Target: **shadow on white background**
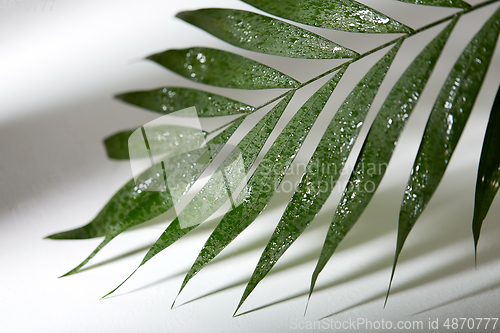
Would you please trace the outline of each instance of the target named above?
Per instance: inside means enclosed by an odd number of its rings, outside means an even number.
[[[133,128],[155,119],[158,115],[113,100],[116,93],[174,85],[201,88],[259,106],[282,91],[234,91],[195,84],[141,58],[166,49],[202,45],[237,52],[234,48],[173,17],[177,11],[207,7],[205,1],[86,1],[56,0],[51,11],[0,11],[0,264],[0,330],[4,332],[65,331],[176,332],[246,332],[289,331],[293,322],[329,317],[338,320],[365,318],[373,320],[426,320],[438,318],[498,316],[500,263],[498,239],[500,208],[495,201],[485,223],[480,244],[478,269],[474,272],[472,238],[470,228],[477,163],[487,118],[499,82],[500,60],[497,52],[478,102],[445,178],[409,238],[401,257],[387,308],[382,308],[394,251],[398,212],[403,192],[430,106],[456,57],[476,30],[492,10],[488,7],[464,19],[441,58],[442,72],[436,71],[399,144],[379,192],[320,277],[306,317],[302,317],[312,271],[341,191],[336,190],[316,219],[248,299],[237,318],[231,316],[254,267],[291,194],[276,195],[264,214],[193,280],[180,297],[174,310],[169,309],[183,278],[216,221],[208,222],[144,266],[113,298],[99,302],[99,298],[117,285],[138,265],[147,247],[155,241],[171,214],[117,238],[81,273],[64,279],[55,278],[85,258],[101,240],[61,241],[42,240],[46,235],[80,226],[91,220],[112,194],[132,176],[129,163],[108,160],[101,139],[118,131]],[[339,64],[339,60],[313,61],[289,60],[242,51],[237,51],[286,72],[303,81]],[[417,21],[424,9],[430,22],[455,10],[415,7],[411,13],[402,12],[408,5],[391,1],[363,1],[417,28],[428,23]],[[411,39],[396,60],[381,96],[418,51],[438,32],[438,28]],[[329,104],[324,120],[331,116],[344,97],[380,54],[352,67],[350,74]],[[344,45],[362,52],[394,37],[390,36],[359,36],[359,41],[348,34],[314,29]],[[319,122],[298,161],[306,161],[328,120]],[[252,8],[238,1],[211,1],[210,7]],[[306,90],[295,102],[306,99],[313,90]],[[376,99],[374,109],[383,102],[383,98]],[[286,179],[297,180],[301,175],[291,175]]]

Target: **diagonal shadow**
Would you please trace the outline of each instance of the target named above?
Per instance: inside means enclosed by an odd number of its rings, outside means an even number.
[[[278,266],[270,271],[267,276],[272,275],[289,269],[309,262],[316,259],[319,254],[319,248],[316,248],[298,257],[294,258],[294,260],[288,263]],[[248,281],[248,279],[242,279],[230,285],[216,290],[183,303],[178,306],[181,306],[206,297],[235,287],[246,284]]]
[[[92,265],[90,265],[81,269],[77,272],[74,274],[76,274],[89,270],[94,269],[103,265],[109,264],[126,258],[134,255],[141,252],[148,250],[153,244],[149,244],[151,245],[144,246],[128,252],[114,257],[102,262],[97,263]]]
[[[445,238],[443,235],[438,235],[420,244],[410,247],[405,247],[404,258],[400,258],[400,263],[412,258],[420,256],[433,250],[438,249],[448,244],[468,239],[469,237],[465,236],[459,237],[458,233],[447,233]],[[323,290],[365,275],[381,270],[392,267],[393,256],[388,256],[359,271],[344,278],[326,285],[316,287],[315,291]],[[436,211],[441,209],[451,202],[456,202],[458,198],[462,198],[464,196],[459,194],[465,192],[458,190],[451,195],[433,201],[433,206],[428,207],[426,213],[431,215]],[[241,315],[255,311],[293,299],[299,297],[309,295],[309,290],[259,307],[239,314]],[[387,216],[387,212],[384,210],[386,206],[382,204],[377,206],[379,210],[380,216]],[[455,211],[456,216],[462,216],[463,212]],[[393,195],[395,191],[389,191],[388,195]],[[409,289],[413,286],[409,284],[405,284]],[[433,276],[433,278],[439,279],[441,276]],[[384,194],[379,193],[379,198]],[[394,200],[394,197],[386,201]],[[366,240],[356,243],[364,243]],[[379,297],[385,297],[385,293]],[[368,234],[372,231],[368,229]],[[473,257],[471,257],[471,262],[473,262]],[[433,280],[431,278],[429,282]]]
[[[421,311],[413,314],[414,315],[416,315],[428,312],[460,301],[477,296],[484,293],[500,288],[500,281],[496,281],[495,283],[492,283],[484,287],[461,296],[445,302],[439,304]]]
[[[316,292],[328,289],[354,280],[392,267],[393,257],[392,255],[387,255],[357,271],[331,282],[326,284],[319,285],[313,290]],[[399,262],[401,263],[418,257],[439,249],[439,248],[455,242],[458,240],[449,240],[446,242],[437,242],[438,237],[433,237],[435,238],[428,239],[424,242],[405,248],[406,252],[405,257]],[[285,298],[241,313],[239,314],[241,315],[249,313],[288,301],[300,297],[305,297],[309,295],[309,289],[308,289]],[[385,292],[382,296],[385,297]]]
[[[391,295],[393,295],[406,290],[427,284],[427,283],[435,281],[446,278],[446,277],[455,275],[469,269],[473,269],[473,267],[465,267],[463,259],[457,259],[450,263],[445,265],[441,267],[437,270],[430,273],[421,278],[414,279],[410,281],[396,287],[391,290]],[[339,311],[335,312],[320,319],[320,320],[326,318],[339,314],[379,299],[382,301],[386,295],[386,290],[367,299],[350,306]],[[485,262],[494,261],[492,257]],[[473,255],[471,255],[469,259],[473,260]],[[449,302],[441,305],[443,306]]]
[[[400,195],[391,188],[379,193],[382,202],[372,207],[370,220],[384,221],[377,226],[373,223],[365,224],[363,230],[354,228],[349,234],[348,240],[342,243],[336,253],[343,251],[381,236],[389,232],[396,227],[396,223],[392,225],[384,218],[387,214],[385,203],[393,202],[396,196],[400,200]],[[402,258],[401,262],[414,258],[437,249],[448,244],[461,240],[458,234],[452,234],[444,240],[435,235],[422,243],[411,247],[405,248],[405,258]],[[319,286],[314,290],[322,290],[363,276],[390,267],[393,259],[392,255],[388,255],[380,260],[342,279],[325,286]],[[322,245],[321,245],[283,265],[276,265],[268,274],[268,276],[309,262],[318,258]],[[311,224],[304,233],[321,227],[330,222],[333,211],[336,207],[332,207],[331,209],[321,212],[316,219],[321,221]],[[211,292],[186,302],[178,306],[192,302],[231,288],[247,283],[249,279],[244,279],[225,287]],[[248,313],[298,297],[308,295],[309,290],[260,307],[246,312]],[[457,191],[455,195],[449,196],[439,202],[438,206],[442,207],[447,202],[454,202],[461,192]],[[260,240],[257,242],[246,247],[244,250],[253,249],[258,243],[267,244],[268,238],[264,241]],[[234,253],[219,257],[226,258],[234,255]],[[366,219],[366,215],[361,219]],[[215,258],[213,262],[218,261]]]
[[[393,255],[387,255],[365,267],[353,273],[325,285],[318,286],[314,291],[321,291],[353,280],[376,272],[384,270],[392,266]],[[436,235],[434,237],[427,239],[421,243],[412,245],[405,249],[405,257],[400,261],[403,262],[413,259],[431,252],[449,244],[462,240],[464,239],[456,236],[443,241]],[[299,257],[294,258],[294,260],[282,265],[276,266],[269,272],[267,276],[272,275],[317,259],[321,248],[316,246],[316,248]],[[256,308],[239,314],[240,315],[249,313],[300,297],[309,295],[309,289],[308,289],[291,296]],[[178,306],[192,302],[231,288],[239,286],[247,283],[249,279],[244,279],[223,288],[211,292],[186,302]]]
[[[132,251],[127,252],[123,254],[113,257],[105,261],[90,265],[83,268],[73,274],[78,274],[82,272],[100,267],[100,266],[124,259],[138,253],[149,250],[155,243],[151,243],[147,245]],[[207,232],[205,231],[214,227],[214,223],[219,218],[215,218],[204,223],[197,228],[190,232],[189,235],[193,235],[202,233]],[[133,230],[128,230],[124,232],[132,231]]]
[[[80,182],[100,174],[104,171],[123,170],[118,161],[110,161],[107,157],[102,145],[102,139],[111,133],[139,125],[154,118],[154,114],[125,107],[120,103],[107,97],[95,97],[48,108],[23,117],[0,123],[0,155],[2,159],[0,166],[0,176],[3,190],[0,194],[0,216],[9,217],[12,209],[52,191],[67,189],[67,182]],[[10,218],[0,220],[0,229],[3,223],[9,223]],[[117,181],[117,186],[124,185]]]
[[[262,235],[264,236],[231,252],[223,252],[210,263],[222,262],[228,259],[250,252],[257,249],[264,248],[268,243],[270,235]],[[365,242],[383,235],[389,232],[393,227],[386,223],[377,228],[375,228],[369,232],[358,235],[354,235],[351,242],[340,248],[337,253],[356,246]],[[315,223],[312,223],[304,232],[304,234],[316,230],[329,224],[335,207],[320,212],[316,219]],[[151,244],[112,258],[108,260],[82,268],[78,273],[126,258],[142,251],[148,250],[153,244]],[[187,237],[198,234],[204,233],[208,230],[212,230],[222,217],[217,217],[205,222],[187,234]],[[319,248],[315,248],[314,250],[298,258],[295,265],[288,264],[278,267],[284,267],[278,270],[278,272],[310,261],[319,256]],[[389,196],[383,196],[388,200],[392,200]],[[132,229],[125,232],[132,232]],[[355,234],[355,230],[351,233]],[[283,202],[286,203],[285,199]]]
[[[397,225],[397,223],[391,224],[385,218],[387,212],[384,208],[386,204],[400,199],[401,195],[392,189],[388,189],[379,193],[382,202],[372,208],[370,219],[376,220],[385,222],[375,226],[374,224],[366,225],[364,229],[354,228],[350,231],[344,242],[339,247],[336,252],[337,253],[353,248],[370,240],[375,239],[392,231]],[[265,235],[261,238],[240,248],[234,250],[230,252],[223,252],[213,260],[210,264],[214,263],[258,249],[264,249],[272,235]],[[314,220],[306,229],[303,234],[304,235],[311,232],[329,225],[336,209],[336,206],[321,210]],[[288,203],[287,196],[278,196],[282,198],[280,204],[284,204]],[[319,248],[312,252],[317,253],[316,258],[319,254]],[[287,265],[288,269],[294,267]],[[453,197],[447,198],[452,201]],[[275,221],[276,226],[279,221]]]
[[[376,225],[372,223],[364,225],[362,229],[354,228],[346,239],[336,252],[338,253],[390,232],[396,226],[386,222]],[[370,220],[387,221],[384,217],[387,215],[386,204],[400,199],[400,194],[392,188],[379,193],[379,202],[373,206],[370,212]],[[344,278],[324,286],[319,286],[314,290],[322,290],[383,269],[392,264],[392,257],[388,256]],[[318,258],[321,247],[316,247],[309,251],[289,262],[282,265],[278,265],[269,272],[270,275],[307,263]],[[264,236],[249,244],[232,252],[227,252],[216,257],[211,263],[218,262],[264,247],[268,241],[268,237]],[[419,247],[426,249],[412,252],[412,248],[405,248],[407,260],[431,251],[451,242],[456,238],[448,237],[444,243],[436,237],[424,243]],[[306,229],[304,234],[329,224],[335,207],[328,209],[322,210],[313,223]],[[198,234],[212,229],[220,221],[222,215],[206,222],[188,234]],[[95,268],[100,266],[129,256],[148,249],[150,245],[127,253],[98,264],[93,265],[83,269],[81,271]],[[191,302],[246,283],[249,279],[244,279],[225,287],[201,296],[179,305],[180,306]],[[183,271],[159,280],[129,292],[134,292],[154,286],[170,279],[188,273]],[[308,290],[296,295],[260,307],[243,313],[248,313],[298,297],[308,295]],[[453,202],[460,191],[454,196],[448,196],[437,205],[441,207],[448,202]],[[283,204],[288,200],[282,200]]]
[[[133,293],[150,288],[163,283],[180,276],[184,275],[187,271],[183,270],[179,272],[166,277],[164,277],[155,281],[135,289],[126,292],[114,294],[112,294],[101,300],[111,299],[110,298],[118,297]]]

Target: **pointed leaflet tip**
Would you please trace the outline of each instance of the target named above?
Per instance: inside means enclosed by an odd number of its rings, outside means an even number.
[[[152,60],[150,61],[158,62],[158,61],[160,57],[161,53],[155,53],[157,54],[152,54],[144,58],[144,60]],[[165,52],[164,53],[171,51],[173,50],[169,50]]]
[[[108,243],[116,236],[123,231],[131,227],[151,219],[165,212],[171,205],[166,206],[164,200],[157,201],[160,192],[143,191],[141,195],[145,195],[140,203],[140,207],[131,206],[130,201],[138,201],[133,197],[137,194],[133,189],[135,185],[133,178],[119,191],[99,214],[106,213],[103,218],[107,216],[106,207],[117,207],[116,202],[119,206],[130,210],[125,212],[127,218],[124,220],[114,220],[115,224],[104,225],[108,228],[114,227],[114,234],[108,234],[101,244],[81,263],[71,271],[60,277],[74,274],[92,258]],[[222,147],[236,130],[243,120],[238,120],[210,141],[217,148],[214,152],[214,154],[218,153]],[[207,161],[206,163],[197,163],[197,168],[189,167],[191,186],[211,162]],[[150,210],[147,214],[142,213],[138,214],[136,210]],[[193,156],[194,161],[199,161],[199,156],[195,154]],[[180,232],[177,239],[183,236],[186,232]],[[175,159],[172,159],[173,167],[178,165],[174,163]],[[145,258],[140,266],[144,264],[148,258]],[[168,230],[176,224],[171,223]],[[184,159],[185,154],[178,157]],[[103,228],[96,228],[97,232]],[[115,219],[115,214],[110,216]],[[168,202],[172,205],[172,200]],[[109,218],[104,220],[109,221]],[[202,157],[206,154],[203,153]]]
[[[315,270],[313,274],[313,288],[316,279],[331,257],[340,243],[357,221],[371,200],[385,174],[386,168],[381,168],[375,173],[368,172],[363,166],[370,165],[387,166],[390,160],[400,135],[428,80],[447,40],[458,19],[455,19],[432,40],[413,61],[401,76],[387,97],[375,118],[359,154],[354,168],[331,223]],[[370,191],[362,191],[358,189],[366,188],[367,182],[371,183]]]
[[[114,98],[118,100],[125,101],[125,96],[128,94],[124,93],[120,93],[122,94],[117,94],[113,96]]]
[[[500,154],[498,154],[498,148],[500,145],[500,87],[496,95],[490,114],[485,134],[479,163],[476,184],[473,221],[472,222],[472,229],[474,241],[475,255],[477,258],[478,243],[483,222],[487,215],[493,201],[498,191],[500,182]]]
[[[187,284],[188,281],[190,280],[188,275],[185,276],[187,277],[185,277],[183,282],[178,292],[178,293],[173,302],[171,308],[172,309],[177,299],[184,288]]]
[[[181,287],[181,289],[178,293],[173,302],[170,309],[172,310],[179,295],[181,290],[183,289]]]
[[[91,254],[78,265],[67,273],[61,276],[62,277],[68,276],[79,272],[79,270],[89,262],[99,251],[113,239],[116,235],[109,235],[105,237],[105,238],[96,248]]]
[[[245,301],[253,290],[254,289],[256,285],[253,285],[247,284],[246,288],[235,311],[233,315],[233,317],[240,308]]]
[[[112,294],[113,293],[125,283],[141,266],[140,264],[129,276],[114,289],[108,293],[104,295],[104,296],[100,298],[103,299],[108,296]]]
[[[475,243],[474,252],[474,256],[475,270],[477,270],[477,246]]]
[[[311,282],[310,287],[308,298],[306,306],[306,311],[308,306],[308,305],[312,295],[315,285],[316,282],[319,275],[319,274],[324,266],[323,264],[322,266],[319,260],[318,262],[311,278]],[[323,250],[326,248],[323,248],[322,252],[323,254]],[[321,256],[320,254],[320,258],[321,260]]]
[[[385,299],[383,308],[385,309],[386,305],[388,301],[388,299],[394,276],[397,262],[399,254],[397,254],[394,261],[391,276],[390,281],[387,292]]]
[[[199,271],[213,259],[257,218],[271,199],[294,159],[309,131],[326,104],[349,64],[346,64],[330,79],[307,100],[288,123],[267,152],[262,162],[257,167],[247,184],[252,192],[242,191],[236,200],[242,203],[237,208],[227,212],[210,236],[187,275],[193,275]],[[241,304],[257,284],[250,281],[242,298]],[[257,276],[254,271],[251,280]],[[268,130],[272,130],[269,126],[265,126]],[[268,184],[274,184],[269,188]]]
[[[175,16],[175,17],[185,21],[188,22],[187,20],[190,16],[190,13],[193,11],[180,11],[182,12],[178,12]]]
[[[376,95],[402,42],[401,40],[385,54],[368,72],[351,92],[336,112],[307,165],[306,170],[301,180],[288,204],[255,269],[249,284],[253,288],[244,291],[249,293],[268,273],[285,252],[304,231],[315,217],[330,195],[343,170],[351,150],[361,129],[360,125],[362,125]],[[333,165],[335,168],[317,168],[318,165]]]
[[[500,30],[500,10],[497,10],[468,44],[454,65],[442,87],[430,114],[416,158],[407,184],[400,211],[398,234],[397,255],[401,252],[405,240],[433,195],[443,177],[464,129],[489,68]],[[479,234],[478,221],[482,221],[486,215],[482,215],[482,200],[477,200],[478,191],[476,187],[476,198],[473,222],[473,230],[476,253]],[[478,178],[478,186],[482,187],[482,175],[483,151],[479,165]],[[497,151],[498,143],[489,154],[494,162]],[[498,170],[500,159],[496,163],[494,170]]]
[[[49,235],[44,238],[45,239],[59,240],[80,239],[85,239],[98,237],[104,235],[101,235],[95,232],[91,232],[94,230],[88,230],[90,225],[92,224],[92,222],[82,227],[62,232]]]
[[[238,144],[236,152],[242,157],[244,170],[249,170],[278,122],[293,96],[295,92],[291,91],[286,93],[282,100],[278,103],[265,115],[258,122],[245,136]],[[240,226],[245,221],[243,216],[246,214],[246,204],[242,204],[237,207],[226,214],[205,244],[200,253],[186,275],[179,291],[179,294],[191,279],[229,243],[222,242],[223,246],[217,248],[212,250],[213,245],[221,246],[218,234],[219,230],[226,225],[226,220],[231,216],[236,220],[241,220]],[[208,190],[203,196],[217,192],[227,194],[227,187],[223,185],[211,186],[212,180],[218,180],[212,177],[205,186]],[[224,203],[226,199],[222,201],[214,202],[208,213],[212,214]],[[190,202],[183,212],[185,213],[194,209],[200,211],[196,206],[192,206]],[[243,181],[243,177],[247,176],[246,172],[238,177],[233,177],[235,183]],[[243,189],[238,196],[239,200],[248,193]],[[247,182],[247,188],[252,187]],[[255,172],[251,177],[254,179]],[[235,224],[230,223],[232,227]],[[231,196],[225,195],[226,198]],[[281,145],[278,149],[282,149]],[[225,235],[225,231],[221,233]]]
[[[69,276],[74,274],[78,272],[78,270],[74,269],[73,269],[68,272],[58,277],[59,278],[61,278]]]
[[[305,308],[304,312],[304,316],[305,318],[308,308],[308,307],[312,293],[311,295],[311,291],[308,296],[308,297]]]
[[[477,269],[477,258],[478,246],[479,234],[477,234],[475,229],[474,228],[474,222],[477,220],[473,219],[473,229],[472,227],[473,234],[474,252],[474,265],[476,271]]]
[[[240,300],[240,302],[234,312],[232,316],[234,318],[236,315],[238,311],[242,305],[244,301],[245,300]]]

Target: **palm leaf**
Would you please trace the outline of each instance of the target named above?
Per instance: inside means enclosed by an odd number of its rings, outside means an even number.
[[[392,89],[378,113],[364,143],[349,181],[341,199],[329,228],[318,262],[312,277],[309,298],[312,293],[319,274],[326,264],[340,242],[358,219],[370,201],[384,174],[398,139],[432,72],[439,56],[457,20],[455,19],[443,29],[441,33],[431,41],[409,66]]]
[[[418,218],[430,200],[443,176],[462,133],[480,89],[490,63],[500,30],[500,8],[486,23],[467,46],[455,64],[438,96],[430,115],[404,195],[400,211],[397,244],[389,288],[392,282],[398,258],[408,235]]]
[[[322,0],[308,0],[297,2],[293,0],[276,1],[260,0],[242,0],[245,2],[268,13],[296,22],[318,27],[351,32],[388,33],[406,33],[412,31],[412,29],[393,19],[373,9],[353,0],[340,0],[336,1]]]
[[[349,65],[387,47],[393,46],[370,70],[343,102],[321,139],[296,190],[267,245],[239,303],[237,310],[283,254],[308,226],[331,194],[378,90],[401,44],[412,36],[445,22],[449,23],[417,56],[392,88],[371,126],[327,233],[324,245],[311,280],[309,299],[320,273],[342,240],[358,219],[370,201],[382,179],[398,139],[430,76],[452,30],[461,16],[498,1],[491,0],[472,6],[462,0],[398,0],[409,4],[459,8],[456,13],[415,30],[355,0],[313,0],[297,1],[244,0],[251,6],[287,21],[253,12],[233,9],[209,8],[179,13],[177,17],[238,48],[278,56],[308,59],[352,59],[302,83],[283,72],[235,53],[204,47],[193,47],[154,54],[147,58],[196,83],[234,89],[290,89],[256,108],[227,97],[191,88],[171,87],[125,93],[115,96],[120,100],[164,115],[195,105],[199,118],[243,114],[204,147],[172,158],[152,167],[139,177],[139,182],[130,181],[118,191],[92,222],[83,227],[50,236],[54,239],[79,239],[105,236],[104,241],[79,265],[67,274],[76,272],[117,235],[131,227],[151,219],[174,207],[208,167],[244,119],[251,120],[265,106],[277,102],[244,137],[203,187],[160,236],[145,256],[137,269],[202,223],[229,200],[232,206],[212,232],[181,285],[179,294],[190,280],[259,216],[273,196],[315,122]],[[451,72],[432,110],[402,204],[396,252],[391,282],[398,257],[408,233],[429,201],[444,173],[485,77],[500,27],[498,13],[490,19],[467,47]],[[482,223],[498,189],[500,160],[495,153],[496,143],[500,144],[498,110],[500,103],[497,95],[486,133],[478,172],[473,230],[476,249]],[[334,42],[293,23],[349,32],[400,33],[396,38],[362,54]],[[261,161],[256,164],[257,158],[296,91],[332,74],[331,78],[308,99],[281,131]],[[123,131],[106,138],[105,144],[109,157],[127,159],[130,131]],[[176,127],[173,142],[190,131]],[[161,192],[143,191],[152,183],[160,184]],[[175,155],[175,150],[168,146],[158,146],[159,151]],[[325,169],[319,164],[332,166]]]
[[[63,275],[70,275],[77,272],[81,268],[91,259],[106,245],[120,233],[132,227],[152,219],[162,214],[172,207],[174,203],[168,188],[161,192],[146,190],[151,181],[164,183],[164,174],[158,174],[154,165],[144,172],[139,178],[139,182],[131,180],[116,193],[93,221],[83,227],[68,231],[48,236],[51,239],[82,239],[106,236],[104,240],[89,256],[73,269]],[[218,152],[217,150],[209,152],[206,148],[189,153],[183,154],[168,160],[162,164],[164,172],[168,172],[170,177],[175,178],[178,187],[186,193],[208,166],[213,158]],[[243,120],[241,118],[210,141],[218,151],[236,130]]]
[[[476,187],[474,213],[472,225],[476,257],[477,259],[477,248],[482,224],[486,216],[500,185],[500,154],[496,151],[500,145],[500,89],[499,89],[494,101],[484,139],[479,165]]]
[[[194,89],[177,87],[164,87],[162,88],[146,91],[140,91],[132,92],[116,95],[116,98],[128,103],[153,111],[163,114],[169,114],[179,110],[185,109],[195,105],[198,117],[205,117],[222,116],[254,112],[255,108],[251,106],[220,95]]]
[[[245,171],[249,169],[257,157],[275,126],[294,94],[290,93],[256,124],[252,130],[243,138],[232,153],[222,164],[204,186],[166,229],[145,256],[139,267],[143,265],[157,254],[165,249],[195,228],[219,209],[233,194],[238,186],[244,179]],[[231,170],[231,164],[237,157],[241,157],[243,166],[243,170]],[[237,176],[233,178],[231,182],[226,182],[223,176],[229,166],[228,174],[234,172]],[[121,286],[121,285],[103,297],[108,296]]]
[[[379,60],[351,92],[337,111],[319,143],[294,194],[286,208],[253,273],[236,310],[237,311],[256,286],[267,274],[293,242],[298,238],[320,210],[330,195],[342,171],[370,107],[386,74],[402,43],[398,42],[380,61]]]
[[[215,49],[199,47],[189,48],[190,49],[170,50],[149,56],[147,58],[193,81],[209,85],[231,88],[248,89],[291,88],[298,86],[299,82],[285,74],[279,71],[258,62],[230,52]]]
[[[200,141],[203,141],[207,133],[198,129],[188,127],[169,125],[157,126],[148,128],[148,143],[149,149],[153,155],[163,155],[167,154],[170,156],[177,155],[188,150],[193,150],[201,146]],[[135,158],[148,157],[147,151],[140,151],[138,140],[130,140],[131,135],[138,129],[119,132],[105,139],[104,143],[108,157],[116,159],[130,159],[129,152],[132,149],[136,154]]]
[[[201,10],[177,13],[177,17],[204,30],[218,38],[240,48],[263,53],[295,58],[318,59],[343,58],[351,58],[357,56],[357,52],[350,50],[314,33],[280,20],[248,11],[214,8],[201,9]]]
[[[195,275],[256,219],[270,201],[296,155],[309,131],[330,97],[346,69],[345,66],[337,73],[314,94],[308,100],[294,116],[277,138],[253,174],[248,183],[247,190],[242,192],[236,200],[236,208],[226,214],[209,237],[193,265],[186,276],[179,292],[180,293],[190,279]]]

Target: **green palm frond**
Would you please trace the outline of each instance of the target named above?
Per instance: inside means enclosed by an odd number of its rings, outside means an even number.
[[[125,102],[164,115],[195,105],[198,117],[234,116],[232,121],[211,132],[202,131],[207,141],[206,146],[187,146],[201,132],[178,126],[157,127],[155,137],[149,144],[152,150],[174,156],[154,165],[119,189],[92,222],[80,228],[48,236],[52,239],[80,239],[104,237],[102,242],[82,263],[64,275],[75,274],[106,245],[125,230],[150,220],[172,209],[216,160],[227,143],[245,121],[253,119],[255,125],[239,142],[202,187],[163,232],[149,250],[136,270],[162,251],[196,228],[227,203],[232,204],[211,234],[184,279],[179,292],[209,263],[258,218],[272,198],[339,83],[349,74],[350,65],[376,54],[381,57],[350,92],[337,109],[310,158],[304,173],[259,260],[235,312],[322,209],[336,186],[363,126],[370,126],[356,159],[356,163],[332,219],[310,285],[309,299],[319,275],[341,242],[357,221],[369,203],[382,180],[398,141],[431,76],[450,37],[463,16],[485,6],[494,7],[497,0],[492,0],[472,6],[462,0],[399,0],[407,6],[418,5],[453,7],[457,12],[418,29],[414,29],[374,9],[353,0],[315,0],[297,1],[245,0],[244,2],[271,16],[244,10],[212,8],[181,12],[177,17],[238,48],[277,57],[308,59],[346,59],[343,63],[303,82],[279,70],[236,53],[205,47],[170,50],[151,55],[148,59],[196,83],[232,89],[279,89],[276,97],[259,106],[252,106],[230,98],[201,90],[181,87],[164,87],[147,91],[128,92],[115,97]],[[432,108],[408,182],[401,206],[396,251],[389,289],[393,279],[397,262],[407,237],[441,181],[486,77],[500,31],[500,8],[494,12],[464,49],[444,82]],[[500,180],[500,159],[495,150],[500,143],[500,89],[491,112],[479,164],[473,221],[473,237],[476,250],[481,227],[498,189]],[[413,41],[411,37],[435,27],[441,30],[411,62],[393,85],[371,124],[365,121],[380,88],[402,46]],[[350,33],[397,34],[394,39],[362,54],[308,30],[307,26],[344,31]],[[129,160],[129,138],[134,130],[121,131],[104,140],[109,158]],[[325,81],[294,114],[276,136],[272,134],[295,98],[295,92],[320,80]],[[147,191],[153,184],[161,190]],[[188,149],[176,151],[180,145]]]
[[[500,88],[496,96],[491,112],[484,140],[479,164],[476,187],[474,214],[472,227],[473,231],[475,251],[476,255],[476,263],[477,261],[477,248],[481,227],[500,185],[500,154],[495,153],[500,144]]]

